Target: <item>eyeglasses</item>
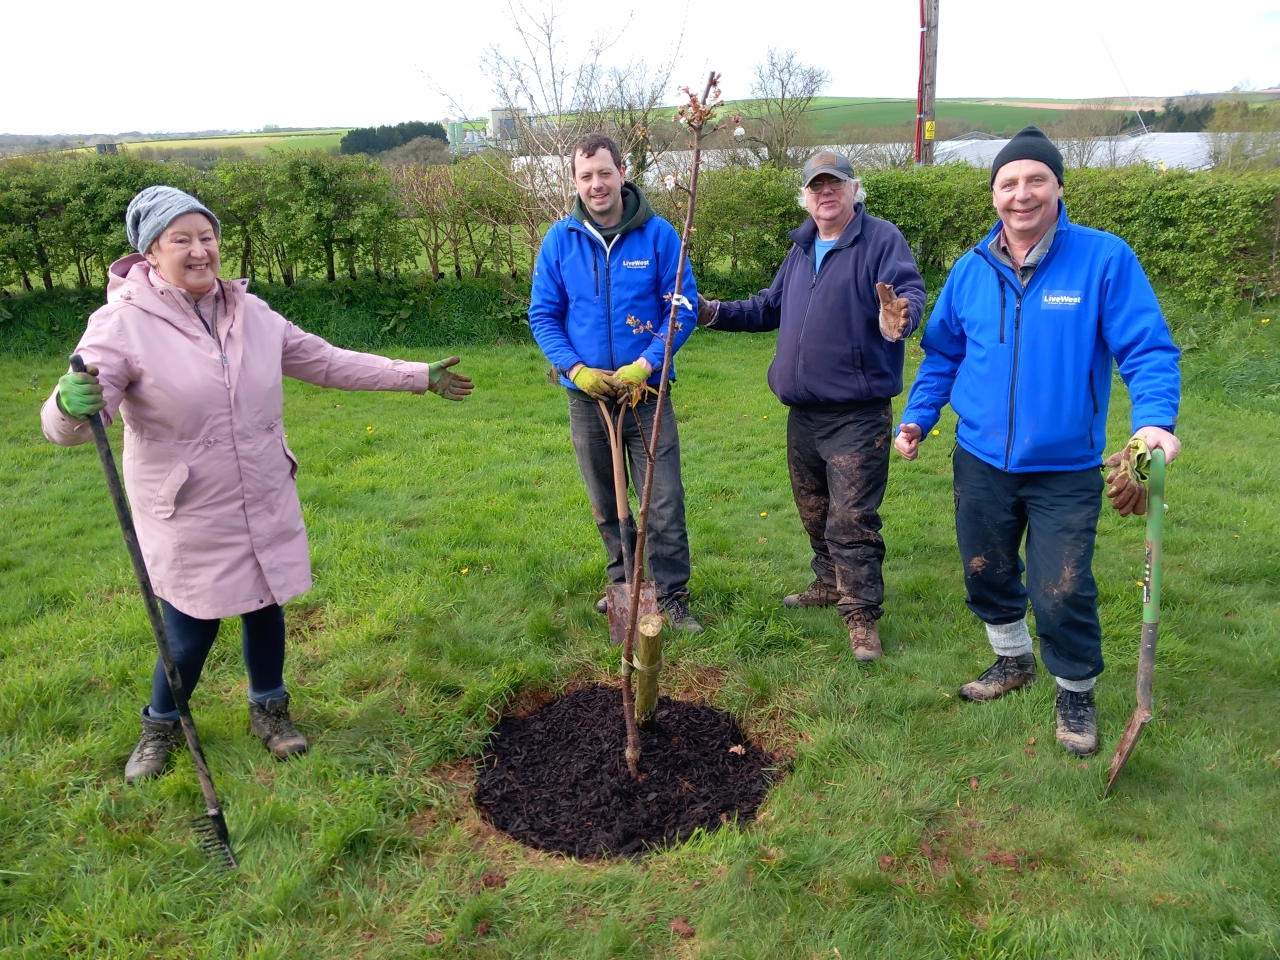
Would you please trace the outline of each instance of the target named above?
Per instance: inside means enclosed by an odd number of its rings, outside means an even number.
[[[816,195],[823,193],[828,188],[835,190],[839,190],[847,181],[836,179],[831,180],[817,180],[813,181],[806,186],[806,190],[810,193]]]

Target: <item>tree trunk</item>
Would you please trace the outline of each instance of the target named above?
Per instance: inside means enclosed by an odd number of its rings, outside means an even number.
[[[242,248],[241,266],[239,276],[244,278],[249,272],[249,265],[251,254],[251,237],[247,228],[244,232],[244,240]]]
[[[30,278],[24,266],[20,268],[22,290],[30,292],[33,288]]]
[[[336,275],[333,242],[332,240],[326,240],[324,244],[327,266],[327,278],[330,283],[336,282]]]

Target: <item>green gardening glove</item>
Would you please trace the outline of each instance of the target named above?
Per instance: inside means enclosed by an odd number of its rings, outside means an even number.
[[[473,391],[473,381],[465,375],[454,373],[448,369],[460,362],[460,358],[455,356],[444,360],[429,363],[429,390],[449,400],[461,401]]]
[[[618,394],[620,385],[613,375],[607,371],[582,365],[572,376],[571,380],[576,388],[596,400],[612,398]]]
[[[102,385],[97,378],[98,368],[89,364],[83,372],[68,372],[58,380],[57,403],[60,410],[69,417],[82,420],[87,419],[99,412],[105,407]]]
[[[652,372],[648,370],[639,361],[619,367],[614,376],[623,389],[624,393],[629,395],[633,404],[637,403],[646,393],[651,391],[647,384],[648,379],[652,376]]]

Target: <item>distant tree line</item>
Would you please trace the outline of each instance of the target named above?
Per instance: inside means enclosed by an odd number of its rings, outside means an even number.
[[[430,137],[447,143],[447,134],[442,124],[433,122],[427,123],[414,121],[394,125],[351,129],[340,140],[340,153],[344,155],[364,154],[372,155],[384,152],[403,145],[422,137]]]

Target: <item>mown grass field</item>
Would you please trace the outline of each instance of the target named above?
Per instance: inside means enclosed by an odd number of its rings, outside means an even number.
[[[124,144],[126,149],[150,148],[158,151],[177,150],[238,148],[250,156],[260,156],[271,150],[284,152],[318,150],[324,152],[336,152],[343,135],[347,132],[346,127],[336,129],[273,133],[254,133],[198,138],[180,138],[130,142]],[[91,152],[93,148],[83,148]]]
[[[884,99],[837,97],[819,97],[814,100],[809,111],[815,133],[819,135],[836,135],[852,123],[862,127],[894,127],[915,122],[916,106],[915,99]],[[997,134],[1006,133],[1011,134],[1026,125],[1034,123],[1042,127],[1065,118],[1070,105],[1077,101],[1065,101],[1062,110],[1043,107],[984,103],[972,100],[937,100],[936,115],[938,119],[961,120]]]
[[[186,757],[162,780],[126,789],[120,771],[136,739],[154,649],[91,445],[63,451],[39,436],[38,405],[66,365],[61,358],[0,361],[0,956],[15,957],[208,958],[608,957],[731,958],[1012,957],[1247,958],[1280,954],[1280,513],[1274,501],[1280,470],[1269,446],[1280,432],[1277,328],[1255,313],[1237,320],[1228,339],[1188,354],[1183,457],[1171,468],[1156,713],[1115,794],[1100,801],[1109,756],[1132,708],[1140,611],[1141,522],[1103,515],[1096,564],[1109,669],[1098,686],[1103,754],[1080,764],[1054,745],[1051,681],[992,705],[963,705],[954,693],[990,661],[982,629],[965,608],[952,528],[949,419],[913,465],[894,459],[886,504],[887,660],[859,667],[833,611],[784,612],[779,597],[809,582],[807,545],[791,500],[784,462],[785,412],[764,386],[773,339],[697,332],[680,356],[677,392],[694,564],[694,605],[708,632],[669,644],[664,690],[721,705],[792,765],[751,825],[734,825],[633,862],[578,863],[528,851],[490,831],[469,803],[472,758],[506,706],[616,671],[603,620],[590,609],[603,584],[603,558],[568,440],[564,399],[533,347],[468,348],[462,352],[478,391],[465,405],[403,395],[342,394],[289,382],[285,415],[311,537],[316,589],[288,606],[291,643],[286,673],[312,753],[287,765],[271,761],[247,729],[238,634],[228,622],[194,703],[242,865],[232,876],[209,871],[186,825],[201,806]],[[1112,447],[1128,435],[1123,391],[1112,403]],[[686,916],[697,937],[680,941],[668,927]],[[505,886],[482,885],[485,871],[503,875]]]

